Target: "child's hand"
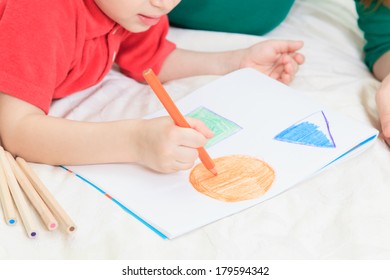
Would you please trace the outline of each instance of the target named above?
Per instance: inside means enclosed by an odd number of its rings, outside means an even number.
[[[146,166],[159,172],[168,173],[189,169],[193,166],[198,157],[198,153],[197,148],[205,145],[208,138],[212,137],[213,133],[204,123],[197,119],[191,118],[185,118],[192,128],[183,128],[176,126],[170,117],[161,117],[141,122],[142,127],[140,128],[138,141],[138,152],[137,161]]]
[[[378,109],[381,125],[383,137],[387,144],[390,146],[390,74],[388,74],[386,78],[383,80],[381,85],[376,95],[376,101]]]
[[[267,75],[288,85],[294,79],[295,75],[298,70],[298,66],[304,62],[304,56],[296,52],[303,47],[303,41],[290,41],[268,40],[263,42],[256,44],[245,50],[244,54],[241,60],[240,68],[250,67],[254,68]]]

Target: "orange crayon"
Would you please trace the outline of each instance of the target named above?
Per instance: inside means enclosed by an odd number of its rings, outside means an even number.
[[[159,99],[171,117],[174,121],[176,125],[185,128],[191,128],[190,126],[184,117],[180,112],[153,71],[153,70],[149,68],[142,73],[146,81],[152,89]],[[199,157],[204,166],[212,173],[216,176],[218,174],[215,168],[215,164],[206,151],[203,147],[198,148]]]

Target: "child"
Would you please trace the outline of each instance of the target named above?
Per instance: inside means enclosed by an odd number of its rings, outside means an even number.
[[[382,130],[383,137],[389,146],[390,144],[390,0],[355,0],[356,4],[356,8],[359,15],[358,25],[363,30],[366,41],[364,48],[365,54],[365,62],[378,80],[382,81],[381,85],[376,95],[376,99]]]
[[[178,128],[168,116],[147,120],[140,119],[98,123],[91,123],[57,118],[47,115],[52,100],[63,97],[96,84],[106,75],[115,61],[124,74],[143,83],[142,73],[145,68],[153,68],[162,82],[189,76],[205,74],[222,75],[243,67],[252,67],[286,84],[291,82],[304,58],[298,51],[304,44],[298,41],[265,41],[245,49],[216,53],[203,53],[179,49],[165,38],[169,27],[166,16],[181,0],[78,0],[70,1],[48,0],[0,0],[0,139],[4,147],[14,155],[20,156],[29,161],[58,165],[131,162],[137,163],[157,171],[167,173],[191,168],[198,156],[196,148],[204,145],[213,134],[200,120],[188,119],[192,129]]]

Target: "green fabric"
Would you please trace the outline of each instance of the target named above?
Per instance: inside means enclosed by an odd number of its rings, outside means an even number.
[[[270,31],[280,24],[285,19],[295,0],[244,0],[240,1],[234,0],[183,0],[169,15],[170,24],[177,27],[193,29],[239,33],[258,35],[262,35]]]
[[[360,28],[364,33],[364,36],[366,40],[366,43],[364,47],[365,55],[365,61],[367,65],[371,71],[376,60],[386,52],[390,50],[390,9],[383,5],[376,7],[377,2],[372,3],[370,7],[366,8],[357,0],[355,0],[356,5],[356,9],[359,15],[358,24]]]

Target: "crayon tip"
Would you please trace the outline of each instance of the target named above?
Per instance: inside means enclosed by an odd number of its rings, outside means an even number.
[[[215,168],[212,168],[208,170],[215,176],[219,175],[218,174],[218,173]]]

